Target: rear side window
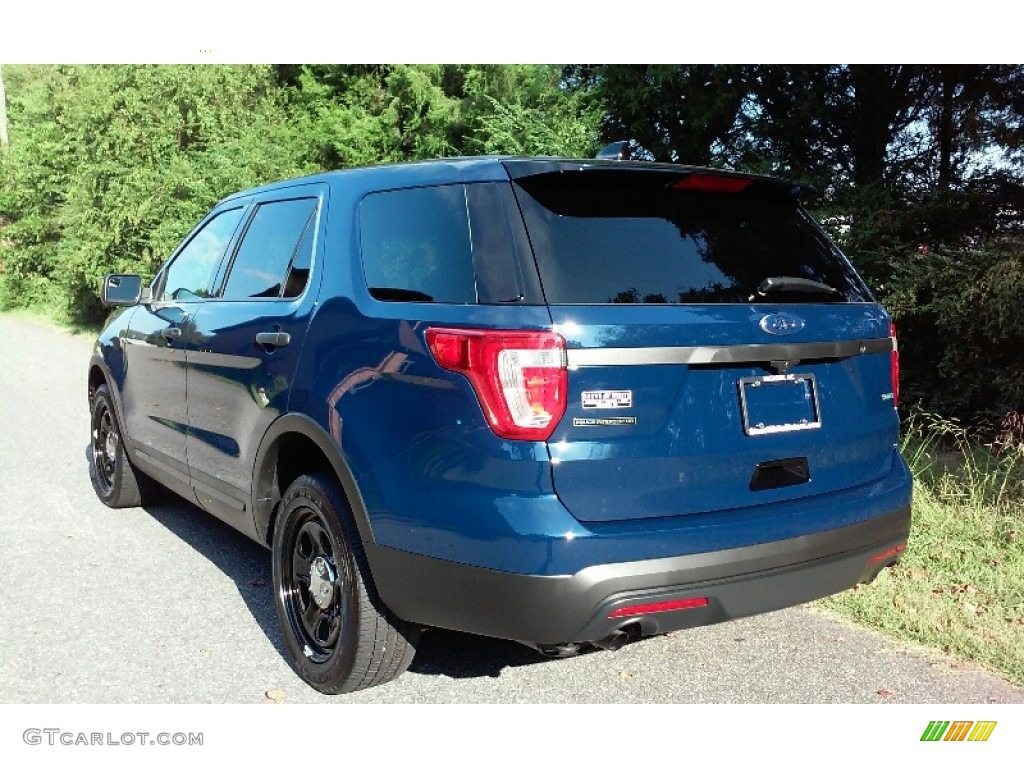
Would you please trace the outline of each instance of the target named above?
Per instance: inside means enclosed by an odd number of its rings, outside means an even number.
[[[475,303],[477,299],[465,189],[461,184],[390,191],[370,194],[361,202],[359,215],[361,244],[365,278],[370,294],[379,300],[408,301],[428,301],[448,303]]]
[[[231,299],[293,297],[300,294],[308,274],[312,240],[312,230],[317,201],[312,198],[261,203],[251,219],[236,253],[221,298]]]
[[[672,187],[682,176],[656,172],[590,171],[572,174],[544,174],[518,179],[516,188],[548,302],[555,304],[665,303],[669,304],[824,301],[871,301],[870,293],[839,251],[782,189],[754,184],[734,192],[689,191]],[[759,285],[768,277],[802,278],[836,288],[833,295],[787,290],[758,295]]]

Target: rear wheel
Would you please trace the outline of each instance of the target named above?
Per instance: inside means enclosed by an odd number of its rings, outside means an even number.
[[[134,468],[127,457],[120,428],[108,387],[104,384],[96,388],[91,401],[90,476],[97,497],[106,505],[113,508],[119,508],[139,506],[151,498],[155,489],[155,482]]]
[[[344,495],[332,477],[313,473],[297,478],[284,494],[272,544],[275,603],[291,666],[311,687],[328,694],[353,692],[392,680],[406,670],[414,657],[419,629],[396,617],[381,603],[374,590],[362,545]]]

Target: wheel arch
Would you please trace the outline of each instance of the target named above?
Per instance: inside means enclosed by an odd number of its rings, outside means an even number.
[[[89,366],[87,392],[89,402],[91,407],[93,395],[98,387],[105,384],[111,396],[114,405],[115,415],[120,429],[123,436],[128,436],[123,411],[120,389],[110,371],[104,358],[99,352],[95,352],[91,358]]]
[[[252,489],[252,506],[257,535],[263,544],[270,545],[277,508],[284,491],[293,478],[289,475],[321,470],[332,471],[346,496],[361,539],[365,543],[374,543],[373,531],[365,505],[354,476],[337,445],[326,431],[312,419],[302,414],[288,414],[276,420],[264,434],[254,462]],[[287,477],[279,478],[279,470],[282,466],[281,451],[284,447],[290,458],[284,466]],[[288,472],[288,467],[301,468]]]
[[[98,387],[105,384],[109,387],[109,379],[103,366],[100,361],[102,359],[95,355],[90,363],[88,378],[88,393],[90,400]]]

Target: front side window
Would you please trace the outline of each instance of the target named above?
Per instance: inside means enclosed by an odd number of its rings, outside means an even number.
[[[243,208],[239,207],[221,212],[205,224],[178,254],[165,271],[161,293],[161,300],[194,301],[206,298],[210,295],[210,283],[214,272],[241,218]]]
[[[312,247],[312,233],[317,201],[314,197],[291,200],[270,202],[259,205],[246,230],[233,261],[222,295],[226,299],[273,298],[298,296],[304,286],[308,274]],[[293,270],[302,274],[289,275]]]

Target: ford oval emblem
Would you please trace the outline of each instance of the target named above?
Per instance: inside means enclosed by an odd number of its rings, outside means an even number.
[[[805,321],[801,318],[791,314],[785,313],[776,313],[763,316],[759,323],[761,329],[770,334],[780,336],[787,336],[797,333],[805,327]]]

